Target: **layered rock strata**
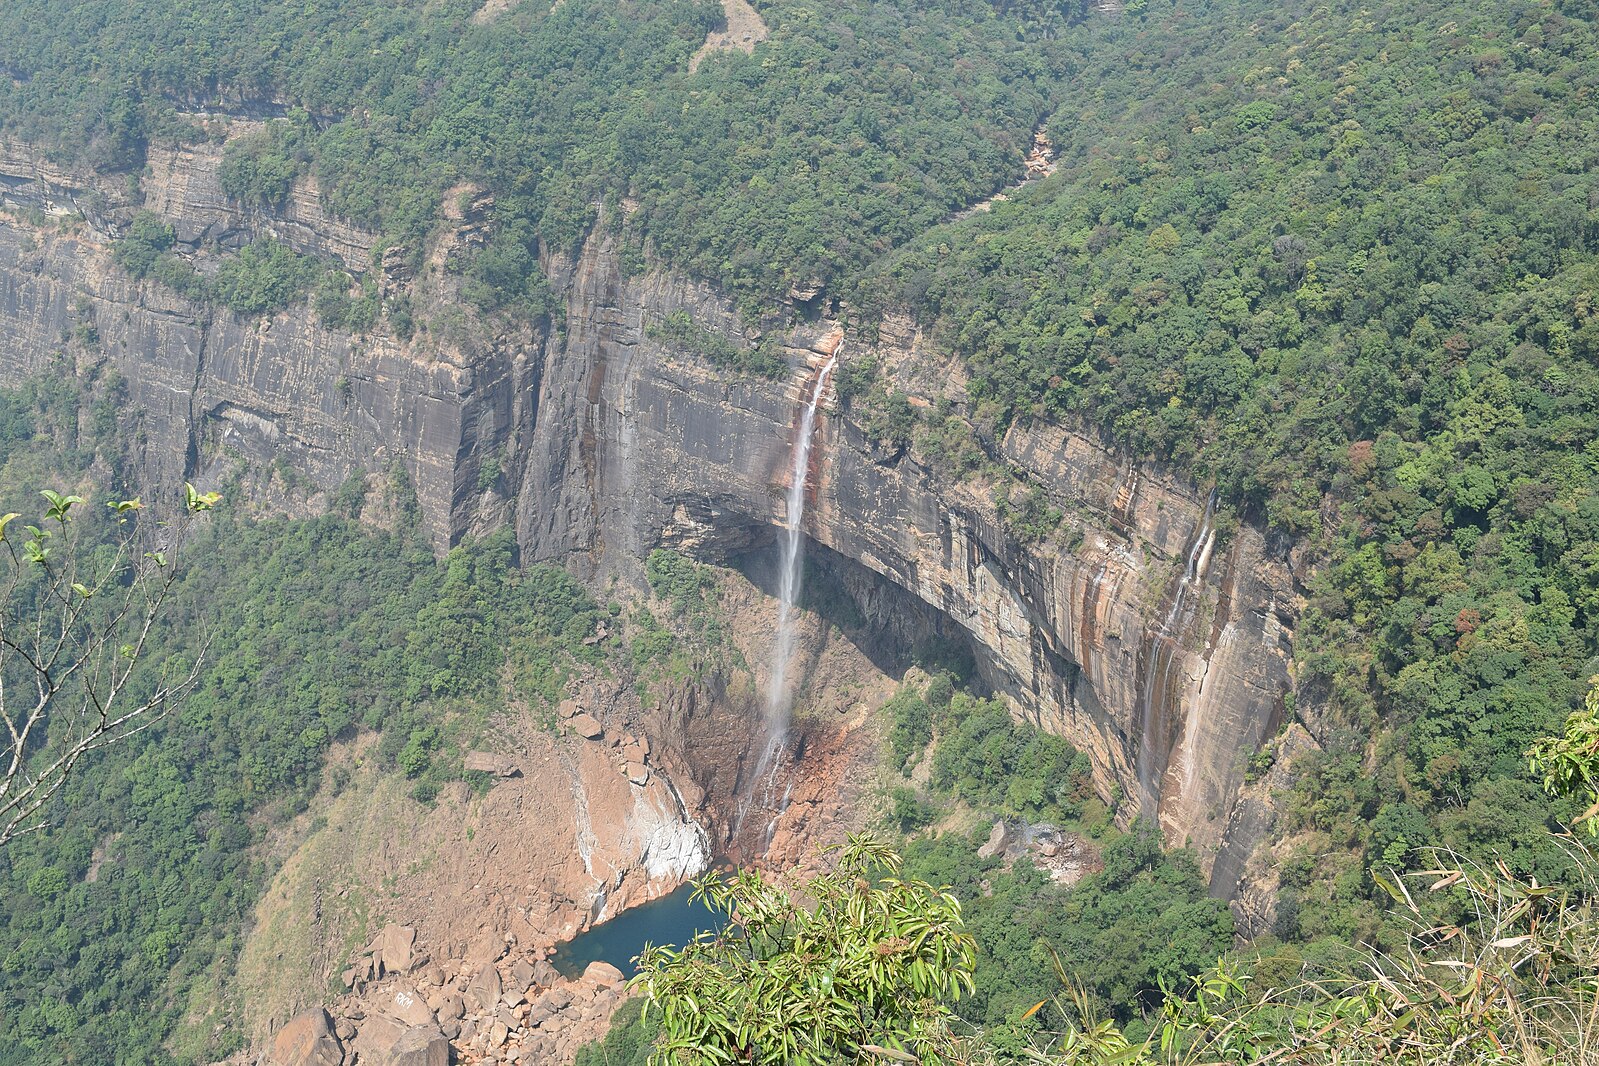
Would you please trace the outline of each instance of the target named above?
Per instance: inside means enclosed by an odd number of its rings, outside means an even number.
[[[219,476],[239,459],[286,461],[326,491],[357,473],[403,465],[416,488],[426,529],[441,548],[474,529],[513,520],[526,558],[562,559],[594,577],[637,575],[638,561],[663,542],[714,558],[765,541],[781,518],[794,417],[837,322],[813,321],[786,335],[793,375],[781,382],[735,376],[668,342],[655,327],[676,311],[734,344],[753,343],[756,333],[716,291],[664,272],[626,275],[616,240],[602,224],[576,255],[544,264],[567,305],[561,332],[493,332],[454,306],[450,264],[482,220],[461,216],[417,278],[384,276],[385,286],[407,284],[422,315],[444,325],[402,342],[382,329],[361,339],[326,330],[304,306],[254,321],[181,303],[152,283],[133,283],[111,260],[109,242],[131,209],[92,181],[53,171],[21,147],[0,150],[0,193],[13,209],[0,225],[0,381],[15,381],[90,335],[78,353],[120,369],[142,421],[144,464],[165,478]],[[1266,819],[1241,797],[1247,760],[1278,726],[1297,605],[1288,549],[1254,526],[1217,523],[1208,491],[1160,468],[1128,461],[1090,433],[1042,423],[1013,427],[991,449],[1066,515],[1057,533],[1031,542],[999,520],[990,485],[947,477],[917,448],[884,448],[849,411],[830,401],[813,455],[806,535],[928,605],[968,634],[986,676],[1023,716],[1070,739],[1090,754],[1103,792],[1160,821],[1170,841],[1194,845],[1229,897]],[[280,216],[251,219],[215,191],[216,149],[196,148],[161,157],[143,184],[144,203],[158,205],[186,242],[266,229],[304,251],[370,264],[371,240],[316,214],[314,190],[303,184]],[[874,338],[848,336],[844,360],[871,354],[914,401],[969,417],[961,371],[910,322],[889,322]],[[50,212],[85,214],[87,221],[51,224]]]

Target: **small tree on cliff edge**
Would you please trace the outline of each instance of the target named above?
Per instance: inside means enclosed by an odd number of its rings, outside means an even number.
[[[46,806],[89,752],[127,738],[159,718],[193,687],[200,671],[200,657],[191,663],[167,662],[155,671],[136,671],[153,629],[168,602],[178,576],[178,557],[193,520],[221,498],[186,485],[181,511],[174,520],[151,525],[137,520],[143,508],[138,499],[108,503],[115,525],[107,537],[80,536],[82,497],[44,490],[45,512],[31,525],[17,512],[0,515],[0,846],[45,824]]]
[[[792,891],[745,871],[728,880],[714,875],[700,882],[695,895],[720,912],[732,914],[736,923],[720,934],[704,934],[680,950],[652,946],[642,954],[637,982],[649,996],[647,1010],[658,1014],[662,1034],[650,1061],[658,1066],[694,1063],[812,1064],[869,1061],[937,1061],[948,1038],[949,1002],[973,990],[975,940],[963,931],[958,900],[922,882],[872,877],[876,870],[897,873],[899,858],[881,841],[858,834],[841,848],[833,868]]]

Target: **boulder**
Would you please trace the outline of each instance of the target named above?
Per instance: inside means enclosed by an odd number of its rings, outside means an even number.
[[[534,984],[535,973],[533,965],[526,959],[521,959],[514,964],[511,971],[511,978],[514,987],[524,992]]]
[[[492,930],[484,930],[473,939],[461,964],[461,973],[475,973],[483,967],[499,959],[505,950],[505,938]]]
[[[570,719],[569,724],[577,735],[585,739],[596,739],[603,735],[603,727],[593,716],[586,713],[580,713]]]
[[[649,776],[649,771],[645,765],[640,762],[630,761],[625,766],[626,775],[632,784],[641,786],[647,783]]]
[[[416,988],[406,985],[399,985],[394,988],[390,994],[379,1001],[378,1010],[412,1028],[432,1026],[436,1022],[433,1014]]]
[[[521,768],[510,756],[478,751],[467,752],[463,759],[463,769],[487,773],[497,777],[508,778],[521,776]]]
[[[544,988],[551,988],[559,982],[560,974],[549,960],[540,959],[532,966],[532,977],[531,984]]]
[[[415,961],[412,954],[416,933],[414,928],[390,924],[384,928],[370,945],[372,953],[384,972],[403,973],[410,969]]]
[[[361,1063],[388,1063],[387,1055],[409,1028],[402,1023],[382,1014],[371,1014],[360,1023],[352,1048]]]
[[[460,995],[450,993],[443,997],[436,1013],[440,1019],[455,1021],[463,1017],[465,1013],[465,1005]]]
[[[333,1030],[331,1020],[325,1010],[319,1007],[300,1014],[285,1024],[274,1037],[267,1062],[269,1066],[340,1066],[344,1059],[343,1049]]]
[[[503,991],[501,979],[497,969],[492,963],[482,969],[467,988],[466,998],[477,1005],[478,1009],[484,1012],[491,1012],[498,1003]]]
[[[569,719],[574,717],[583,712],[582,706],[574,699],[567,699],[562,701],[558,706],[558,715],[563,719]]]
[[[387,1056],[377,1060],[377,1066],[450,1066],[450,1045],[443,1033],[431,1027],[415,1027],[403,1033],[387,1052]]]
[[[992,858],[1003,854],[1009,845],[1011,836],[1010,827],[1002,820],[997,820],[992,827],[988,842],[978,849],[977,855],[982,858]]]
[[[596,961],[589,964],[585,969],[581,979],[598,987],[609,988],[619,987],[625,983],[625,978],[621,971],[613,965],[602,961]]]

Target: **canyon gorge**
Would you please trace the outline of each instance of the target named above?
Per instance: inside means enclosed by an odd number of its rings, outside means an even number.
[[[212,118],[213,142],[152,150],[147,172],[134,184],[58,170],[25,144],[0,142],[0,381],[11,385],[59,361],[117,371],[137,424],[136,460],[152,484],[215,486],[247,461],[244,487],[267,508],[319,512],[346,481],[403,470],[415,490],[424,531],[436,550],[510,524],[524,561],[560,561],[592,586],[641,584],[641,560],[659,546],[720,566],[772,555],[799,492],[812,565],[830,572],[883,634],[914,628],[969,647],[983,679],[1021,718],[1068,739],[1091,757],[1096,785],[1123,819],[1156,818],[1169,844],[1195,848],[1215,894],[1236,902],[1246,923],[1270,905],[1259,898],[1269,878],[1255,855],[1271,819],[1270,781],[1252,781],[1249,759],[1268,744],[1309,744],[1285,704],[1306,562],[1291,541],[1250,521],[1217,522],[1211,489],[1116,452],[1090,428],[1020,422],[991,442],[994,453],[1063,514],[1058,530],[1036,539],[1009,528],[983,479],[950,477],[916,447],[884,446],[827,379],[832,360],[872,359],[886,382],[917,407],[972,420],[963,366],[910,318],[894,315],[868,331],[824,298],[800,302],[790,317],[754,324],[712,287],[663,270],[631,270],[604,213],[578,248],[542,260],[565,313],[549,326],[495,325],[461,310],[454,260],[482,242],[490,201],[475,188],[452,189],[442,209],[448,224],[411,271],[403,253],[326,214],[306,177],[279,210],[246,210],[226,199],[218,181],[222,140],[255,128],[250,117]],[[604,828],[566,800],[552,808],[540,774],[508,779],[472,817],[483,842],[453,841],[467,855],[502,843],[482,823],[544,810],[533,852],[600,836],[600,858],[506,867],[494,875],[547,904],[540,914],[502,892],[494,925],[540,948],[625,904],[657,896],[739,844],[728,802],[751,785],[749,745],[758,728],[689,686],[675,706],[644,708],[635,695],[592,683],[562,720],[589,719],[569,745],[531,734],[507,745],[522,765],[554,759],[585,787],[561,790],[622,819]],[[403,340],[384,326],[360,337],[325,328],[305,305],[255,319],[191,304],[152,281],[134,281],[112,260],[112,245],[141,207],[171,223],[181,252],[202,256],[263,236],[376,276],[383,293],[406,292],[426,328]],[[473,875],[405,917],[437,955],[464,961],[450,976],[466,981],[495,959],[471,942],[491,877]],[[792,370],[783,380],[733,375],[654,328],[673,314],[737,347],[774,342]],[[788,774],[803,781],[811,758],[832,752],[835,773],[858,761],[863,699],[838,697]],[[780,859],[796,859],[817,825],[849,821],[819,780],[787,803]],[[826,627],[812,626],[808,669],[827,657],[862,675],[859,649],[816,650]],[[797,434],[811,399],[820,399],[810,451],[796,469]],[[269,1030],[311,999],[290,994],[262,1024]]]

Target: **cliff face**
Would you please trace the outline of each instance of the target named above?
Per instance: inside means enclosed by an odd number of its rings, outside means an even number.
[[[1248,758],[1276,729],[1287,682],[1296,599],[1286,549],[1251,526],[1218,532],[1208,493],[1159,470],[1127,462],[1091,437],[1045,424],[1012,429],[1001,444],[1006,457],[1045,489],[1082,541],[1069,552],[1070,535],[1027,544],[1007,532],[981,486],[942,479],[912,451],[885,451],[836,403],[819,426],[804,528],[809,537],[915,595],[969,634],[986,676],[1028,718],[1089,752],[1104,790],[1116,789],[1160,820],[1170,842],[1193,844],[1216,874],[1215,889],[1230,895],[1262,825],[1240,800]],[[744,340],[736,313],[711,290],[664,274],[624,279],[609,239],[601,234],[568,269],[568,335],[545,354],[537,422],[524,455],[517,521],[521,542],[537,556],[583,555],[598,573],[620,568],[663,541],[701,552],[736,551],[761,540],[782,517],[793,426],[837,328],[824,320],[797,335],[789,354],[798,371],[784,384],[735,378],[651,340],[647,325],[682,309],[700,326]],[[884,367],[914,396],[964,403],[963,377],[908,323],[890,323],[871,346]],[[867,342],[846,336],[844,359]]]
[[[840,329],[819,319],[789,337],[792,377],[784,382],[734,377],[651,337],[647,326],[678,310],[736,342],[750,339],[730,304],[708,288],[662,273],[627,278],[603,225],[575,258],[546,264],[568,301],[564,333],[488,336],[475,327],[444,341],[353,338],[324,330],[303,306],[257,322],[192,307],[128,278],[111,262],[106,236],[128,212],[109,192],[52,172],[19,147],[0,149],[0,194],[15,210],[0,219],[0,380],[12,380],[47,361],[79,324],[93,324],[100,356],[119,368],[144,419],[146,467],[168,478],[202,478],[234,461],[283,458],[327,491],[352,474],[403,462],[413,477],[429,532],[442,548],[466,531],[510,518],[528,557],[565,559],[594,576],[635,572],[639,559],[662,542],[714,556],[766,542],[782,515],[792,434],[805,393]],[[1218,891],[1231,896],[1265,820],[1254,802],[1241,800],[1247,759],[1275,729],[1286,689],[1296,599],[1286,548],[1252,526],[1217,530],[1208,493],[1161,470],[1126,461],[1091,436],[1044,424],[1012,429],[998,447],[1067,515],[1061,536],[1026,544],[999,522],[988,488],[942,477],[914,450],[884,450],[835,402],[828,402],[813,457],[805,530],[811,538],[913,595],[968,634],[986,676],[1028,718],[1089,752],[1101,786],[1159,817],[1170,841],[1197,846]],[[143,193],[192,245],[268,230],[294,246],[361,265],[371,262],[371,238],[319,216],[314,190],[303,185],[280,216],[250,217],[231,207],[214,184],[218,150],[197,147],[154,163]],[[898,386],[920,400],[965,404],[962,374],[908,322],[889,323],[873,342],[845,334],[843,360],[871,349]],[[66,210],[91,199],[90,224],[60,231],[16,211]],[[423,310],[448,308],[451,294],[444,269],[414,283]],[[497,482],[478,473],[491,456],[504,472]],[[428,262],[441,266],[456,235]]]
[[[0,218],[0,379],[13,382],[55,360],[70,347],[78,361],[105,361],[123,374],[132,406],[141,413],[141,456],[146,473],[159,485],[221,476],[239,457],[263,463],[282,458],[325,491],[338,487],[350,475],[403,463],[424,503],[423,519],[435,543],[444,548],[475,481],[478,458],[500,443],[515,392],[506,377],[527,338],[506,336],[496,345],[472,336],[451,344],[420,335],[405,343],[382,333],[360,338],[325,329],[304,305],[257,320],[185,302],[158,284],[135,282],[112,261],[110,245],[133,211],[124,183],[57,172],[23,146],[0,143]],[[320,214],[310,181],[302,181],[282,213],[266,217],[229,206],[217,181],[221,148],[207,145],[155,152],[143,184],[145,205],[158,209],[174,228],[180,250],[235,246],[254,236],[274,236],[304,253],[338,257],[355,270],[369,264],[375,238]],[[88,223],[62,227],[51,220],[75,212],[87,214]],[[95,340],[72,340],[90,326]]]

